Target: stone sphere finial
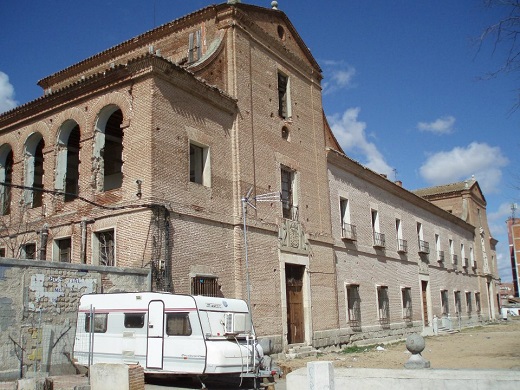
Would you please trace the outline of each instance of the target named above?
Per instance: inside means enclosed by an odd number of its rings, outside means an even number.
[[[405,364],[405,368],[415,369],[426,368],[430,368],[430,362],[422,357],[421,353],[425,348],[425,339],[420,335],[415,333],[408,336],[406,340],[406,346],[409,352],[412,354],[409,359]]]
[[[278,1],[272,1],[271,3],[272,9],[277,10],[278,8]]]

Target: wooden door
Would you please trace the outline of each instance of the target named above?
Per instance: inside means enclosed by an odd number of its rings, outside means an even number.
[[[428,326],[429,324],[428,317],[428,313],[427,294],[427,290],[428,282],[426,281],[421,281],[422,293],[423,316],[424,320],[424,326]]]
[[[304,317],[303,292],[303,278],[305,267],[302,266],[286,264],[286,287],[287,309],[288,344],[303,343],[305,340]]]

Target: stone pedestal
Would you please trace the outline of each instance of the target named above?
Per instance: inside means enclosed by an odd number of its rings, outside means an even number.
[[[423,337],[418,334],[411,334],[406,340],[406,347],[412,354],[409,359],[405,364],[405,368],[411,369],[415,369],[430,368],[430,362],[422,357],[421,353],[425,347],[425,342]]]

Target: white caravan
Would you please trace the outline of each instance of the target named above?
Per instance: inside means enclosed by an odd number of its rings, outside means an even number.
[[[134,293],[88,294],[81,297],[78,312],[77,325],[74,349],[74,357],[79,364],[90,366],[96,363],[114,363],[139,364],[143,367],[146,374],[205,375],[218,374],[237,375],[254,378],[272,376],[270,370],[260,370],[260,363],[263,357],[263,351],[256,341],[247,304],[243,300],[151,292]]]

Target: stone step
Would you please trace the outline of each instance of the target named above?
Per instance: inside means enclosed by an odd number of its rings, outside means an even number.
[[[287,353],[286,354],[286,358],[288,359],[292,359],[303,358],[313,356],[311,357],[316,357],[318,353],[318,351],[311,346],[309,346],[301,344],[302,345],[293,345],[289,348]]]

